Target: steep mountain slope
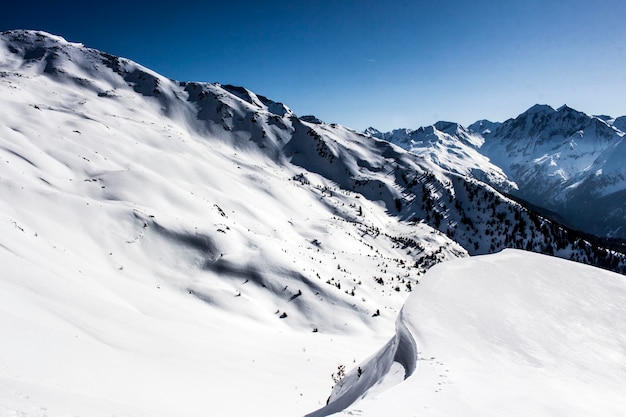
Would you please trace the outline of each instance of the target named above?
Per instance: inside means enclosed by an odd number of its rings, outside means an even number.
[[[479,150],[485,141],[481,135],[471,131],[456,123],[446,122],[438,122],[431,126],[421,127],[416,130],[400,129],[387,133],[383,133],[371,128],[367,129],[364,133],[382,139],[387,140],[413,153],[431,161],[447,171],[474,178],[492,185],[504,191],[509,191],[517,188],[516,184],[507,178],[502,169],[490,162],[488,158],[481,154]],[[489,128],[485,127],[485,132]]]
[[[0,415],[126,415],[137,416],[250,415],[263,408],[277,416],[301,415],[322,405],[332,381],[329,375],[338,363],[349,363],[368,354],[392,332],[396,313],[421,274],[435,262],[466,255],[466,251],[430,226],[406,224],[388,215],[383,206],[289,162],[282,148],[292,141],[289,151],[295,154],[312,140],[307,127],[285,107],[237,87],[174,82],[128,60],[95,51],[44,33],[17,31],[1,35],[0,120],[0,232],[2,359]],[[402,240],[419,240],[421,252],[401,247]],[[374,165],[383,156],[364,155]]]
[[[556,110],[546,105],[536,105],[515,118],[500,124],[482,120],[465,128],[457,124],[444,122],[415,130],[399,129],[389,133],[381,133],[372,128],[365,131],[370,135],[388,140],[416,154],[429,159],[447,170],[478,179],[491,185],[497,189],[542,209],[544,213],[552,212],[557,219],[576,229],[602,237],[626,238],[625,222],[626,218],[623,205],[626,188],[626,173],[623,162],[626,158],[622,118],[612,119],[607,116],[590,116],[565,106]]]
[[[623,133],[600,118],[590,116],[565,106],[555,110],[548,106],[535,106],[516,118],[505,122],[493,131],[484,135],[486,144],[480,150],[499,166],[518,184],[519,188],[514,194],[532,203],[557,212],[573,226],[598,235],[626,237],[626,231],[623,227],[626,214],[623,210],[623,194],[626,189],[626,172],[623,163],[626,157],[626,146],[623,142]]]
[[[3,115],[1,153],[2,212],[18,231],[25,230],[76,257],[105,263],[112,273],[165,281],[208,302],[257,316],[274,317],[274,312],[295,305],[290,321],[324,329],[343,328],[343,320],[316,322],[316,303],[329,302],[359,317],[370,317],[374,311],[386,307],[367,298],[378,287],[372,276],[382,272],[388,290],[416,279],[433,261],[466,255],[461,247],[424,224],[418,227],[395,220],[385,214],[385,207],[348,190],[340,190],[337,183],[288,162],[282,147],[288,147],[293,155],[302,149],[300,160],[305,163],[311,136],[308,127],[283,106],[231,86],[179,83],[164,78],[130,61],[113,57],[39,33],[17,32],[5,35],[7,59],[2,84]],[[357,277],[349,271],[356,266],[369,265],[368,290],[358,291]],[[396,244],[399,239],[419,239],[425,252],[409,255]],[[270,291],[278,304],[258,305],[254,294]],[[382,155],[367,155],[370,164],[381,164]],[[232,296],[242,293],[238,306],[232,307]],[[425,266],[406,269],[409,260]]]
[[[433,162],[344,127],[298,118],[288,107],[236,86],[173,81],[133,62],[40,32],[13,31],[0,34],[0,254],[2,297],[0,316],[3,336],[0,410],[4,413],[34,415],[80,413],[96,410],[99,415],[206,415],[207,409],[221,415],[249,415],[260,406],[270,407],[272,415],[301,415],[323,405],[331,373],[338,363],[360,360],[391,335],[397,312],[424,272],[438,262],[515,247],[544,252],[624,271],[624,256],[592,245],[507,198],[481,182],[448,171]],[[34,360],[42,345],[50,348]],[[252,378],[240,376],[255,368]],[[241,391],[250,401],[238,401]]]

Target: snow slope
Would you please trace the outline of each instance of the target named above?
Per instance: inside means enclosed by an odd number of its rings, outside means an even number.
[[[326,396],[332,382],[328,374],[338,362],[350,362],[377,339],[371,335],[365,336],[314,333],[304,329],[295,331],[282,322],[270,324],[257,320],[245,320],[222,309],[211,307],[186,293],[162,285],[158,286],[137,282],[136,277],[111,274],[100,264],[81,263],[69,265],[50,247],[47,262],[37,265],[31,249],[9,255],[2,251],[3,278],[0,282],[0,331],[3,336],[0,346],[0,416],[138,416],[271,415],[286,416],[301,415],[320,404]],[[31,236],[2,231],[26,245],[32,246]],[[81,268],[80,272],[70,270],[68,266]]]
[[[393,336],[397,314],[425,271],[436,263],[509,247],[522,247],[622,270],[624,257],[593,246],[475,180],[467,179],[384,141],[368,137],[344,127],[299,119],[288,107],[236,86],[173,81],[133,62],[35,31],[13,31],[0,34],[0,229],[0,415],[168,416],[173,415],[303,415],[325,405],[338,364],[349,366],[364,360]],[[397,383],[397,374],[384,384]]]
[[[489,158],[480,153],[480,149],[484,142],[484,138],[480,134],[467,129],[456,123],[440,121],[431,126],[421,127],[415,130],[398,129],[388,133],[383,133],[371,128],[364,132],[374,137],[387,140],[407,150],[428,160],[450,172],[475,178],[492,185],[504,191],[516,190],[518,186],[507,178],[502,169],[490,162]]]
[[[418,367],[403,382],[380,393],[361,392],[362,399],[337,415],[379,416],[383,415],[406,416],[552,416],[556,415],[579,416],[622,416],[626,410],[626,399],[623,394],[626,377],[626,325],[622,319],[626,313],[626,281],[623,276],[562,260],[514,250],[506,250],[502,253],[440,264],[429,271],[416,291],[411,294],[398,320],[399,334],[409,333],[414,339],[416,348],[412,353]],[[346,385],[356,385],[381,363],[387,363],[394,353],[385,348],[370,361],[361,365],[363,375],[359,378],[354,371],[346,377]],[[311,415],[329,415],[323,412]]]
[[[360,360],[392,333],[396,315],[412,285],[429,265],[443,259],[466,256],[466,251],[430,226],[406,224],[388,215],[384,204],[338,187],[337,183],[286,161],[282,149],[292,139],[291,152],[298,152],[297,141],[310,137],[294,135],[293,124],[306,128],[286,107],[237,87],[174,82],[124,58],[117,58],[41,32],[17,31],[1,35],[0,119],[0,321],[2,340],[0,347],[0,415],[187,416],[210,414],[240,416],[258,413],[279,416],[301,415],[322,405],[332,384],[331,373],[338,365]],[[399,239],[420,239],[420,254],[398,244]],[[370,165],[380,165],[376,155],[362,155]]]

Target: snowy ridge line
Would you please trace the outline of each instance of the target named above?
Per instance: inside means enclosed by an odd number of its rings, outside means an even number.
[[[578,416],[623,416],[626,405],[622,385],[626,378],[626,326],[618,318],[625,315],[626,280],[621,275],[560,259],[518,250],[507,249],[499,253],[442,263],[429,270],[417,290],[410,295],[402,309],[403,320],[419,344],[419,371],[404,381],[386,377],[381,386],[372,388],[361,400],[336,414],[346,416],[377,417],[381,416],[414,417],[418,415],[479,417]]]
[[[565,105],[557,109],[547,105],[534,105],[523,113],[502,123],[496,123],[482,120],[466,127],[452,122],[440,122],[414,130],[398,129],[385,133],[372,128],[365,129],[364,134],[391,142],[414,154],[429,160],[446,170],[487,183],[499,191],[529,202],[542,209],[555,213],[559,222],[601,237],[625,238],[623,202],[626,185],[626,173],[623,162],[626,148],[624,116],[616,118],[588,115]]]
[[[368,394],[368,391],[382,381],[390,371],[395,361],[404,367],[405,371],[404,380],[408,378],[415,372],[419,358],[419,353],[416,341],[405,321],[402,309],[396,321],[396,331],[394,337],[381,349],[366,361],[349,372],[334,386],[326,406],[307,415],[304,417],[325,417],[344,410]]]

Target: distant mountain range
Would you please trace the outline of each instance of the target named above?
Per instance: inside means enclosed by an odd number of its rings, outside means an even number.
[[[499,123],[482,120],[467,127],[454,123],[442,122],[414,130],[400,129],[385,133],[369,128],[364,133],[390,141],[449,170],[478,179],[513,197],[526,201],[573,228],[603,237],[626,238],[626,143],[624,139],[626,117],[591,116],[566,106],[555,109],[546,105],[535,105],[515,118]]]

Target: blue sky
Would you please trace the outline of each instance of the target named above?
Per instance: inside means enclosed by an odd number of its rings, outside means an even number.
[[[384,130],[401,127],[416,128],[442,119],[468,124],[483,117],[498,122],[517,115],[537,102],[555,107],[565,104],[590,114],[626,115],[626,0],[428,1],[254,1],[213,1],[137,2],[113,0],[96,4],[85,2],[15,2],[0,15],[0,29],[41,29],[116,55],[127,57],[176,80],[231,83],[289,105],[298,115],[313,114],[322,119],[359,129],[371,126]]]

